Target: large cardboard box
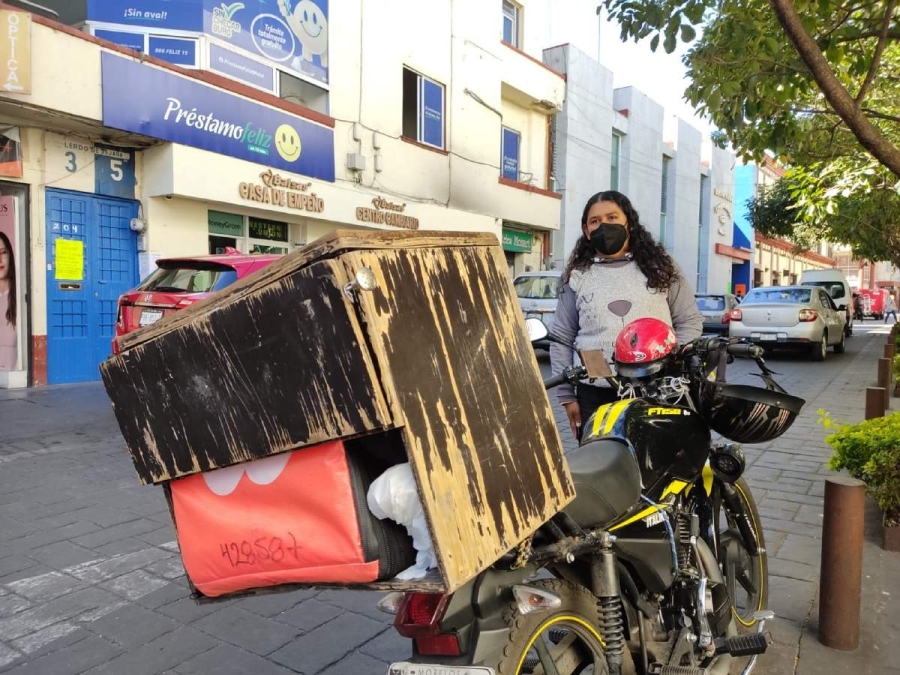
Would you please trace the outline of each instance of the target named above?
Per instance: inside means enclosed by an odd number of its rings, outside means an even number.
[[[430,579],[429,586],[451,592],[486,568],[575,498],[550,406],[497,240],[492,235],[430,232],[411,233],[339,231],[293,253],[205,301],[123,339],[123,353],[101,365],[103,379],[137,471],[144,483],[156,483],[338,438],[353,438],[394,429],[402,445],[397,456],[411,463],[439,561],[439,579]],[[371,270],[375,283],[372,291],[353,286],[358,271]]]

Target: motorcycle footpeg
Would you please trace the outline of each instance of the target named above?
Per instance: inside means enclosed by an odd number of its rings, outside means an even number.
[[[765,653],[769,645],[772,641],[771,634],[767,632],[743,635],[739,635],[716,641],[716,655],[727,654],[736,657],[751,656]]]
[[[686,666],[662,665],[659,669],[650,671],[655,675],[709,675],[710,671],[705,668]]]

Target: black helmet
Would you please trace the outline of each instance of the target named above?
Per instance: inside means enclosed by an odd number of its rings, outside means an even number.
[[[770,441],[780,436],[789,429],[805,403],[804,399],[788,394],[769,377],[763,377],[767,388],[706,381],[701,393],[701,410],[708,424],[718,433],[735,442],[752,444]]]

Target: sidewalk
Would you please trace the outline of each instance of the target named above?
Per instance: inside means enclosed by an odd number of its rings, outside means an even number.
[[[101,385],[91,384],[0,393],[0,673],[29,674],[151,675],[228,674],[384,675],[388,663],[406,658],[410,645],[392,630],[389,617],[374,609],[379,594],[360,591],[312,590],[199,606],[189,599],[167,506],[159,489],[139,484]],[[822,496],[830,450],[816,421],[818,407],[826,408],[838,421],[853,422],[863,418],[865,388],[874,383],[876,358],[880,356],[884,337],[863,331],[848,342],[848,352],[819,364],[792,357],[776,357],[770,364],[786,389],[807,399],[805,411],[786,435],[769,445],[747,447],[748,475],[760,506],[770,559],[770,606],[779,616],[769,626],[777,642],[759,663],[756,673],[787,675],[900,673],[900,555],[883,553],[878,546],[877,513],[868,520],[860,649],[851,653],[835,652],[817,643],[816,632]],[[736,364],[728,380],[758,385],[744,364]],[[561,425],[563,441],[570,446],[570,432]]]

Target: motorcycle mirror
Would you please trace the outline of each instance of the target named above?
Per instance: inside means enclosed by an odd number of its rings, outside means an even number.
[[[524,321],[529,339],[532,343],[543,339],[548,336],[549,332],[542,320],[535,318],[529,318]]]

